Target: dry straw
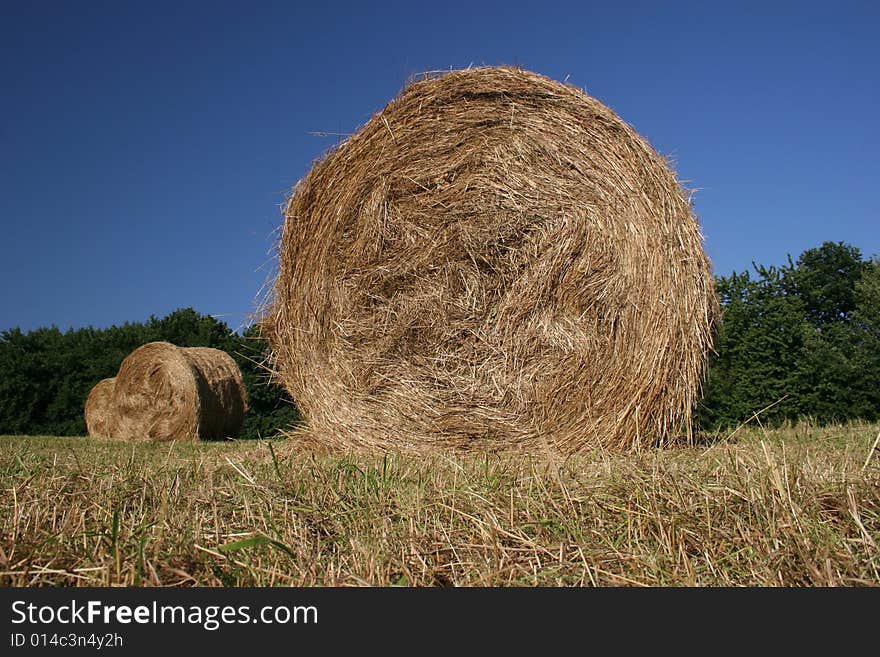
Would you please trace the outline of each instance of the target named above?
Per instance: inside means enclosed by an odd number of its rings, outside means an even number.
[[[448,446],[460,448],[553,445],[564,454],[599,447],[627,449],[669,444],[690,435],[692,409],[698,395],[717,313],[714,281],[688,197],[665,160],[611,110],[579,89],[524,70],[508,68],[474,68],[416,80],[363,127],[315,165],[289,197],[279,252],[279,271],[263,328],[273,347],[273,367],[308,421],[305,437],[331,447],[371,447],[420,450]]]
[[[115,382],[115,378],[106,378],[97,383],[90,391],[84,407],[84,416],[89,436],[93,438],[105,439],[113,437],[114,425],[114,410],[112,402]]]
[[[234,360],[225,351],[209,348],[180,348],[166,342],[151,342],[140,347],[127,356],[121,365],[116,379],[113,400],[117,418],[113,436],[126,440],[178,440],[217,439],[236,436],[241,427],[246,407],[246,395],[240,371]]]

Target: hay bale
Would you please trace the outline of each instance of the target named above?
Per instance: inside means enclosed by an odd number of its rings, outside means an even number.
[[[310,436],[325,445],[425,450],[439,445],[459,448],[549,444],[566,453],[602,446],[625,449],[667,444],[688,434],[718,311],[714,283],[689,200],[666,161],[612,111],[580,90],[516,68],[478,68],[451,72],[412,83],[356,133],[315,164],[289,197],[279,250],[279,270],[263,327],[272,347],[274,369],[309,423]]]
[[[93,438],[104,439],[113,437],[114,418],[115,414],[112,402],[115,383],[115,378],[105,378],[96,384],[89,393],[84,408],[84,416],[89,436]]]
[[[234,360],[222,350],[207,348],[181,348],[166,342],[152,342],[139,347],[124,359],[117,375],[113,398],[116,415],[115,436],[125,440],[202,440],[234,437],[240,430],[246,410],[246,394],[241,374]]]

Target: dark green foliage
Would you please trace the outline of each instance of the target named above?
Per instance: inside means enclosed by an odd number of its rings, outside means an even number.
[[[43,328],[25,333],[15,329],[0,333],[0,434],[84,435],[86,431],[83,416],[84,401],[92,387],[103,378],[115,376],[121,362],[134,349],[147,342],[162,340],[184,347],[204,346],[222,349],[234,357],[241,369],[250,400],[250,409],[240,437],[251,438],[270,435],[297,422],[299,418],[293,405],[280,387],[270,383],[261,365],[266,355],[267,344],[251,329],[242,337],[229,330],[226,324],[185,307],[162,318],[151,317],[146,323],[129,323],[104,329],[86,328],[62,332],[56,328]]]
[[[264,364],[268,356],[268,343],[260,337],[257,325],[248,328],[242,337],[237,337],[238,345],[234,352],[230,352],[240,367],[248,394],[248,410],[240,437],[253,438],[268,437],[280,430],[300,422],[300,417],[296,408],[283,389],[272,381],[269,373]]]
[[[724,315],[716,337],[716,356],[710,363],[708,380],[700,412],[702,423],[707,426],[735,423],[785,397],[791,391],[796,373],[792,366],[803,353],[806,329],[802,321],[804,307],[797,297],[784,294],[782,290],[783,271],[775,268],[756,268],[757,278],[751,278],[748,272],[720,278],[717,283]],[[778,405],[764,412],[766,418],[780,417],[788,407]]]
[[[872,261],[865,269],[863,275],[856,285],[857,304],[854,314],[854,320],[859,332],[866,344],[876,356],[880,356],[880,261]]]
[[[856,285],[857,302],[853,317],[854,332],[856,337],[856,347],[857,359],[855,366],[861,378],[860,388],[866,391],[869,403],[873,403],[874,418],[880,416],[880,368],[880,261],[874,259],[865,270],[861,279]]]
[[[841,243],[826,242],[821,247],[807,250],[798,258],[797,263],[786,270],[788,276],[785,282],[788,292],[799,298],[804,305],[807,320],[814,325],[820,327],[832,324],[849,321],[858,303],[856,287],[867,265],[862,259],[860,251],[855,247]]]
[[[736,425],[758,414],[761,422],[775,423],[807,416],[820,423],[857,419],[876,420],[880,415],[880,270],[877,262],[865,262],[857,248],[841,243],[825,242],[821,247],[805,251],[798,259],[781,268],[754,266],[754,278],[746,271],[717,279],[723,314],[699,415],[702,427],[713,429]]]

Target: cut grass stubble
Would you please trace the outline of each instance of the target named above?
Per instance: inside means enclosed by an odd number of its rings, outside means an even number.
[[[7,586],[71,585],[178,586],[367,585],[462,586],[607,585],[780,586],[877,585],[880,581],[880,458],[875,454],[877,426],[859,425],[821,429],[800,425],[777,431],[742,430],[735,441],[626,456],[600,450],[567,458],[551,455],[435,455],[428,458],[389,453],[384,456],[284,454],[271,442],[132,444],[82,442],[77,439],[8,437],[0,439],[0,473],[3,499],[0,544],[0,584]]]

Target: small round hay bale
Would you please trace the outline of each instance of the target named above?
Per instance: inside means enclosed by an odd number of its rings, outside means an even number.
[[[107,439],[113,437],[114,418],[113,393],[115,385],[115,377],[103,379],[92,388],[87,398],[84,409],[84,416],[89,436],[98,439]]]
[[[459,448],[548,444],[568,453],[597,447],[626,448],[667,444],[688,435],[718,310],[714,282],[688,198],[666,161],[611,110],[579,89],[518,68],[475,68],[414,81],[356,133],[319,161],[295,187],[286,205],[277,276],[263,327],[272,347],[274,369],[307,420],[311,438],[325,445],[423,450],[444,445]]]
[[[236,436],[241,427],[246,409],[246,394],[241,374],[234,360],[225,351],[209,348],[181,348],[166,342],[152,342],[139,347],[124,359],[117,375],[113,398],[117,418],[114,434],[121,439],[138,441],[199,440],[218,439]]]

